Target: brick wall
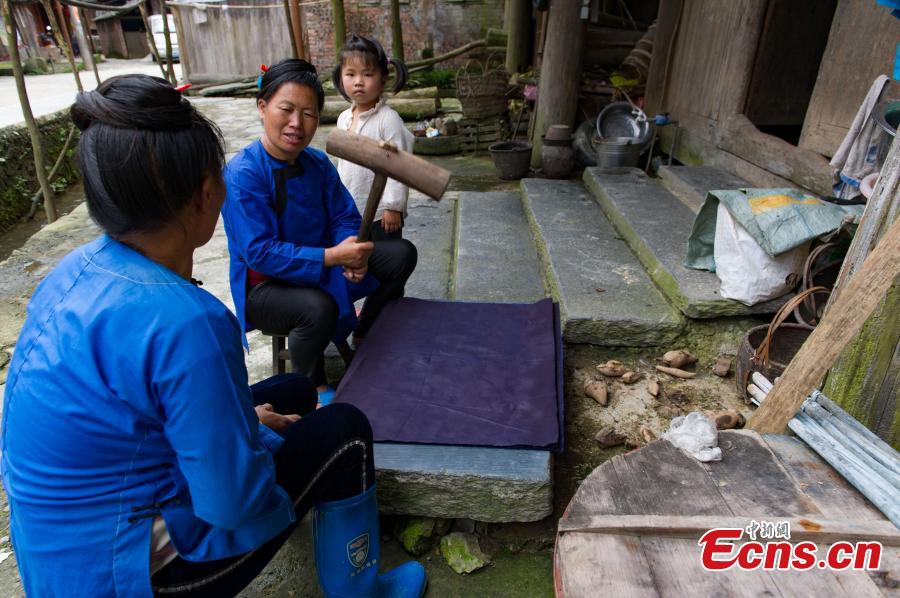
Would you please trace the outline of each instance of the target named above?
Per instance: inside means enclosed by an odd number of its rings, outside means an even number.
[[[423,49],[431,47],[436,55],[446,52],[483,36],[488,28],[502,28],[504,0],[401,0],[400,9],[404,43],[404,56],[407,61],[419,59]],[[389,55],[391,46],[390,9],[390,0],[344,0],[348,36],[353,33],[375,38],[382,43]],[[321,70],[333,66],[335,54],[333,18],[331,1],[303,6],[305,24],[308,36],[312,61]],[[465,58],[442,65],[451,66],[464,62]]]

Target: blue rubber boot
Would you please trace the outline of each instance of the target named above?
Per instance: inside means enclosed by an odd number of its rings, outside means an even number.
[[[327,598],[420,598],[424,592],[426,581],[424,568],[417,561],[410,561],[380,576],[377,573],[380,562],[380,546],[379,523],[374,485],[365,492],[350,498],[337,501],[319,503],[316,507],[313,526],[316,564],[319,582]]]

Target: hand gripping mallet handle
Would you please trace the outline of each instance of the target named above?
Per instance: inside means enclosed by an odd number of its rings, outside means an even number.
[[[356,134],[334,129],[329,135],[326,144],[326,151],[330,154],[374,171],[375,177],[366,204],[357,240],[363,242],[370,240],[373,222],[388,178],[394,179],[439,201],[448,187],[450,179],[450,172],[410,153],[399,149],[389,143],[381,142]]]

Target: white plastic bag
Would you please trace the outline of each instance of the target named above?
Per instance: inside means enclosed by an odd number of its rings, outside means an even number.
[[[721,281],[720,292],[722,297],[735,300],[749,306],[779,297],[787,292],[792,287],[787,281],[791,274],[800,273],[809,251],[809,242],[774,257],[769,256],[744,227],[733,218],[723,202],[720,202],[717,209],[714,249],[714,257],[717,275]]]
[[[688,452],[701,462],[720,461],[722,457],[721,449],[717,445],[717,429],[713,421],[702,412],[692,412],[685,416],[681,416],[673,419],[668,430],[662,435],[663,439],[667,440],[675,446]]]

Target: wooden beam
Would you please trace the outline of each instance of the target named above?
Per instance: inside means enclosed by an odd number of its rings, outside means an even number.
[[[292,50],[292,57],[296,59],[299,58],[299,54],[297,42],[294,32],[294,28],[292,14],[292,10],[293,8],[291,0],[283,0],[283,5],[285,13],[285,20],[288,27],[288,32]]]
[[[794,416],[809,393],[820,384],[827,371],[834,363],[840,353],[859,332],[867,319],[881,301],[900,272],[900,218],[892,225],[856,274],[841,291],[827,313],[789,364],[765,401],[749,420],[747,427],[761,433],[782,433],[790,419]]]
[[[559,124],[574,127],[579,89],[583,48],[583,24],[580,17],[581,3],[573,1],[551,2],[547,24],[547,33],[540,73],[539,88],[540,92],[537,101],[535,126],[532,135],[533,151],[531,161],[532,166],[536,168],[541,165],[542,138],[551,125]]]
[[[748,161],[772,173],[794,182],[803,187],[821,195],[832,195],[832,170],[827,160],[821,155],[811,150],[800,148],[781,139],[762,132],[743,114],[734,114],[724,120],[718,147]]]
[[[654,515],[596,515],[580,520],[560,520],[558,533],[590,533],[674,537],[696,539],[711,529],[720,528],[744,529],[752,519],[776,522],[788,522],[790,526],[790,542],[809,541],[823,543],[831,543],[839,541],[858,542],[880,542],[885,546],[900,546],[900,532],[889,520],[825,520],[813,515],[806,517],[749,517]]]

